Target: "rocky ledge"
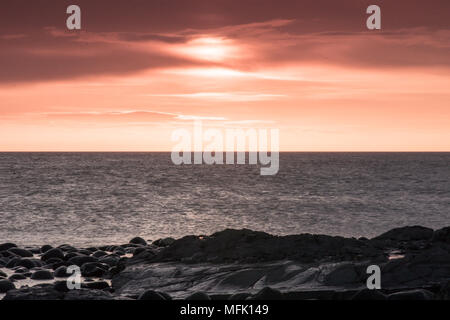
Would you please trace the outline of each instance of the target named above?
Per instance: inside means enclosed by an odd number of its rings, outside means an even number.
[[[177,240],[169,238],[148,242],[138,236],[126,244],[84,248],[80,249],[66,244],[55,248],[48,245],[37,248],[30,247],[20,248],[12,243],[0,244],[0,296],[5,300],[113,300],[134,299],[155,300],[182,299],[200,300],[209,299],[378,299],[400,299],[425,300],[450,298],[450,227],[434,230],[419,226],[395,228],[373,239],[359,238],[348,238],[306,234],[285,236],[276,236],[249,230],[226,230],[207,236],[187,236]],[[369,275],[366,271],[369,265],[378,265],[381,271],[381,290],[368,290],[365,285]],[[80,267],[82,278],[81,289],[69,290],[67,286],[67,268],[74,265]]]

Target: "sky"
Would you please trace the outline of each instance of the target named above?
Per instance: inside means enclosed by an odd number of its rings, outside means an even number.
[[[1,0],[0,5],[0,151],[170,151],[175,144],[170,138],[175,129],[192,127],[194,119],[200,119],[206,128],[279,128],[281,151],[450,151],[450,1],[446,0],[341,0],[253,0],[227,1],[209,0],[45,1]],[[366,9],[371,3],[381,7],[381,30],[368,30]],[[66,7],[76,3],[81,9],[81,30],[68,30]]]

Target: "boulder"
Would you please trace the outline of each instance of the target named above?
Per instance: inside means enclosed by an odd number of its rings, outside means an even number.
[[[35,271],[31,276],[31,279],[36,280],[50,280],[54,279],[53,273],[47,270],[37,270],[39,271]]]
[[[185,298],[185,300],[193,300],[202,301],[211,300],[211,299],[208,294],[207,294],[203,292],[196,292],[192,294]]]
[[[393,293],[389,295],[388,296],[388,300],[432,300],[434,296],[435,295],[431,292],[427,290],[423,289],[413,289],[415,290],[410,290]]]
[[[8,251],[18,256],[23,257],[33,257],[33,253],[28,250],[20,248],[14,247],[12,249],[11,247]]]
[[[41,260],[46,261],[52,258],[55,258],[64,259],[64,254],[62,250],[58,248],[48,249],[41,257]]]
[[[132,244],[136,244],[146,246],[147,244],[147,243],[143,238],[139,237],[136,237],[132,239],[128,242]]]
[[[8,250],[12,248],[17,247],[17,245],[12,243],[4,243],[0,244],[0,252]]]
[[[280,291],[269,287],[265,287],[253,296],[253,299],[258,300],[281,300],[283,299],[283,295]]]
[[[4,279],[6,280],[0,280],[0,293],[6,293],[10,291],[15,289],[15,286],[12,281],[8,280]]]
[[[384,240],[405,241],[428,240],[432,238],[433,234],[433,229],[428,228],[420,226],[407,226],[405,227],[395,228],[380,235],[371,240]]]

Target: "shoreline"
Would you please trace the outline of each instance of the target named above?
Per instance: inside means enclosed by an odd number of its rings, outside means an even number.
[[[133,238],[128,244],[81,248],[76,248],[70,245],[33,247],[19,247],[11,243],[0,244],[0,300],[65,300],[192,299],[333,299],[342,300],[363,298],[368,299],[449,299],[450,281],[450,226],[436,230],[419,226],[396,228],[370,239],[307,234],[280,236],[244,229],[240,230],[228,229],[206,236],[187,236],[179,239],[167,238],[149,242],[139,237]],[[366,268],[370,265],[378,265],[381,271],[381,290],[365,290],[368,276]],[[77,265],[81,269],[82,281],[81,290],[68,290],[66,267]]]

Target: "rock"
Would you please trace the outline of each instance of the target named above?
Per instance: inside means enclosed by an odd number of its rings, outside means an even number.
[[[17,245],[12,243],[3,243],[1,244],[0,245],[0,252],[5,251],[6,251],[12,248],[17,247]]]
[[[54,289],[53,285],[48,284],[44,286],[24,287],[19,289],[9,290],[3,300],[59,300],[63,298],[64,294]]]
[[[361,282],[358,274],[356,270],[354,265],[350,263],[346,263],[337,266],[337,267],[327,274],[326,273],[322,283],[328,286],[342,286],[350,284],[356,284]]]
[[[432,300],[434,296],[435,295],[431,292],[427,290],[423,289],[417,289],[413,290],[410,290],[393,293],[389,295],[388,296],[388,300]]]
[[[59,292],[66,292],[70,291],[70,290],[67,285],[67,281],[59,280],[60,281],[56,281],[53,286],[54,289]]]
[[[252,297],[254,298],[252,299],[259,300],[281,300],[283,299],[283,295],[279,290],[273,289],[269,287],[265,287]]]
[[[50,250],[54,248],[53,247],[49,245],[45,245],[41,247],[40,250],[41,253],[45,253]]]
[[[228,300],[245,300],[250,297],[251,297],[251,294],[249,293],[236,293],[229,296]]]
[[[0,277],[5,277],[6,279],[7,276],[8,275],[0,270]]]
[[[15,289],[15,286],[12,281],[8,280],[0,280],[0,293],[6,293],[11,290]]]
[[[15,258],[10,259],[8,263],[7,263],[5,267],[10,269],[15,267],[17,262],[21,261],[19,260],[21,259],[17,257],[13,257]]]
[[[64,300],[114,300],[114,298],[110,293],[106,291],[100,290],[86,289],[82,288],[78,290],[71,290],[67,292],[64,298]]]
[[[84,264],[90,262],[97,262],[98,260],[99,259],[91,256],[87,256],[83,255],[84,256],[76,256],[70,259],[69,260],[68,262],[73,265],[76,265],[80,267]]]
[[[47,270],[37,270],[39,271],[35,271],[31,276],[31,279],[36,280],[50,280],[54,279],[53,273]]]
[[[76,248],[72,246],[67,244],[63,244],[63,245],[58,246],[58,248],[65,252],[76,252],[77,250]]]
[[[14,281],[20,280],[24,280],[28,278],[23,274],[20,273],[16,273],[12,275],[9,278],[9,280]]]
[[[22,257],[33,257],[33,253],[28,250],[20,248],[14,247],[12,249],[11,247],[8,251],[15,254],[16,255]]]
[[[154,241],[152,244],[159,247],[165,247],[169,246],[176,241],[174,240],[176,239],[169,237],[167,238],[159,239]]]
[[[147,243],[143,238],[139,237],[136,237],[132,239],[128,242],[132,244],[137,244],[145,246],[147,245]]]
[[[144,292],[138,297],[138,300],[159,300],[166,300],[166,298],[158,292],[152,290],[148,290]]]
[[[89,289],[93,289],[102,290],[108,289],[110,288],[109,284],[105,281],[93,281],[95,282],[84,283],[83,282],[82,287]]]
[[[39,267],[41,265],[36,262],[38,260],[22,258],[23,259],[18,260],[15,264],[15,266],[19,266],[24,267],[28,269],[31,269],[35,267]]]
[[[54,272],[54,276],[60,278],[66,278],[70,275],[67,272],[67,267],[65,266],[59,266]]]
[[[81,267],[81,274],[85,277],[100,277],[104,275],[107,271],[108,270],[108,266],[100,263],[98,262],[87,262],[89,263],[84,263]]]
[[[378,290],[374,290],[364,289],[359,291],[350,298],[350,300],[387,300],[387,296],[382,293],[382,292]]]
[[[110,256],[105,256],[100,258],[98,261],[101,263],[109,265],[111,267],[116,266],[118,263],[120,259],[118,256],[112,255],[108,255]]]
[[[439,242],[450,243],[450,227],[446,227],[435,231],[433,234],[432,241],[435,242]]]
[[[97,251],[93,253],[92,256],[98,258],[108,255],[107,254],[105,251]]]
[[[198,300],[196,301],[205,300],[211,300],[211,299],[208,294],[207,294],[203,292],[196,292],[192,294],[185,298],[185,300]]]
[[[405,241],[424,240],[428,240],[432,238],[433,234],[433,229],[428,228],[420,226],[406,226],[408,227],[395,228],[372,239],[373,240],[386,240]]]
[[[41,261],[46,261],[52,258],[55,258],[64,259],[64,254],[62,250],[58,248],[48,249],[41,257]]]

